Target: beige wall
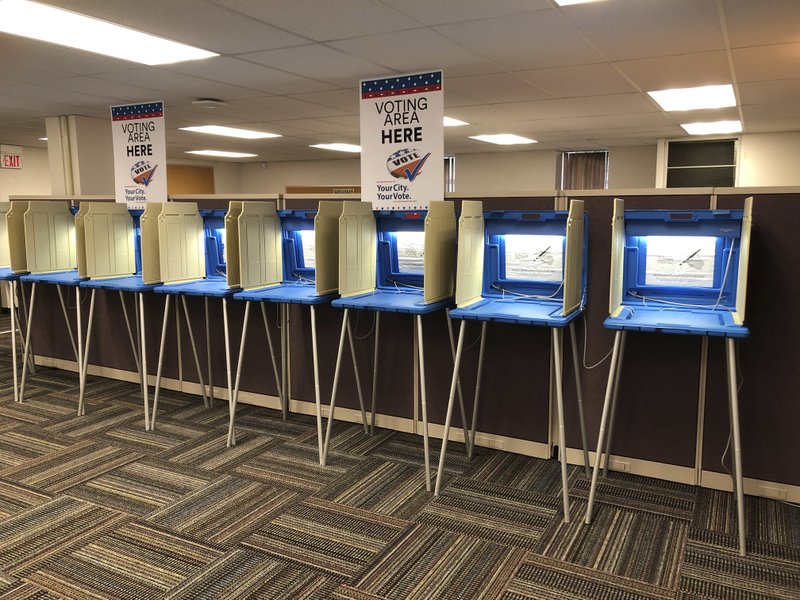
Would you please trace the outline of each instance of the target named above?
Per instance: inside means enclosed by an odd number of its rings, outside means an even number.
[[[657,151],[657,146],[645,146],[614,148],[609,150],[609,159],[608,188],[613,190],[631,188],[651,188],[655,186],[657,165],[656,159]]]
[[[239,163],[225,162],[216,162],[213,164],[214,172],[214,191],[218,194],[237,194],[241,192],[241,170],[244,165]]]
[[[347,185],[360,185],[360,160],[356,159],[336,159],[320,161],[298,161],[255,163],[245,163],[241,165],[241,193],[284,193],[287,186]]]
[[[18,170],[14,169],[0,169],[0,201],[5,202],[12,195],[27,195],[40,194],[47,195],[52,193],[47,149],[23,146],[23,168]]]
[[[555,151],[543,150],[536,151],[488,153],[456,155],[455,182],[455,195],[490,194],[494,195],[556,190],[556,167],[559,154]]]
[[[800,157],[800,132],[784,132],[780,133],[746,134],[741,136],[739,147],[739,168],[737,180],[737,185],[744,187],[757,186],[795,186],[800,185],[800,170],[798,166],[798,157]]]

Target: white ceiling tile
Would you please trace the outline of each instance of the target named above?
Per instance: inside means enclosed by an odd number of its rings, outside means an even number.
[[[373,33],[384,33],[417,27],[419,23],[377,0],[342,0],[330,1],[308,0],[293,0],[289,2],[282,0],[213,0],[215,4],[221,5],[282,29],[313,40],[322,41],[341,39],[362,35],[366,32]]]
[[[761,104],[742,107],[742,114],[745,120],[745,125],[749,124],[750,120],[777,119],[783,119],[796,118],[800,117],[800,102],[785,102],[770,104]]]
[[[64,77],[63,73],[57,69],[41,68],[24,64],[4,61],[0,54],[0,80],[24,83],[36,83],[43,82]]]
[[[743,82],[789,79],[796,79],[800,70],[800,43],[786,44],[733,49],[732,56],[735,73],[738,81]]]
[[[493,0],[489,3],[485,0],[438,0],[434,2],[427,0],[405,0],[401,2],[394,2],[391,6],[426,26],[514,15],[544,9],[552,8],[552,3],[548,0]]]
[[[771,132],[793,132],[800,131],[800,116],[785,118],[765,118],[747,119],[743,126],[746,133]]]
[[[800,42],[800,3],[795,0],[723,0],[723,6],[731,47],[741,47],[784,43],[791,42]]]
[[[515,72],[517,75],[547,91],[551,95],[555,97],[572,97],[631,92],[637,91],[635,87],[628,81],[608,62],[589,65],[567,66],[555,68],[539,69]]]
[[[263,92],[219,82],[181,74],[159,67],[136,67],[127,69],[95,74],[97,78],[145,87],[151,87],[162,92],[161,96],[165,101],[172,98],[190,96],[197,98],[218,98],[226,101],[236,99],[249,98],[261,96]]]
[[[711,0],[686,0],[654,1],[611,1],[572,6],[561,9],[592,43],[612,61],[725,49],[715,1]]]
[[[131,102],[144,101],[159,97],[160,90],[130,85],[120,82],[114,82],[87,76],[78,76],[62,79],[53,79],[39,84],[44,87],[108,97]]]
[[[432,29],[421,28],[406,31],[360,37],[331,43],[330,45],[349,54],[379,63],[400,72],[408,73],[443,69],[446,77],[458,77],[500,72],[501,67],[452,42]]]
[[[538,87],[511,73],[500,73],[496,74],[444,80],[445,96],[452,91],[463,96],[471,98],[477,102],[489,104],[527,100],[539,100],[553,97]]]
[[[800,98],[800,79],[787,79],[776,81],[763,81],[739,84],[738,88],[739,96],[739,101],[742,106],[758,104],[773,104],[782,102],[787,99],[792,98]]]
[[[0,46],[3,50],[0,54],[0,61],[28,65],[33,68],[57,71],[64,76],[89,74],[132,66],[137,64],[122,60],[20,37],[0,33]]]
[[[544,10],[509,17],[438,26],[433,28],[459,44],[513,71],[532,69],[604,62],[606,58],[587,42],[576,28],[560,13],[554,10]]]
[[[729,66],[727,53],[722,51],[695,53],[614,62],[614,66],[618,69],[643,91],[733,83],[733,79]]]
[[[332,84],[341,87],[357,87],[359,80],[391,74],[388,68],[357,57],[348,55],[338,50],[319,44],[311,44],[290,49],[276,50],[240,55],[240,58],[270,67]]]
[[[251,104],[260,106],[266,116],[274,113],[278,113],[295,117],[312,118],[345,116],[351,111],[347,111],[331,107],[282,96],[270,96],[253,101]],[[276,119],[268,118],[271,121]]]
[[[358,114],[359,110],[359,92],[357,86],[350,89],[341,89],[329,91],[287,95],[289,98],[334,108],[353,114]]]

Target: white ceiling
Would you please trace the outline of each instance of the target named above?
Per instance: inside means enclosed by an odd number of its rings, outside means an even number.
[[[445,129],[445,151],[450,154],[517,150],[467,139],[469,135],[506,132],[534,137],[541,143],[529,148],[571,150],[654,144],[659,137],[683,137],[682,122],[741,118],[746,132],[800,130],[800,0],[614,0],[560,8],[548,0],[136,0],[46,0],[55,5],[217,52],[221,57],[160,67],[147,67],[0,33],[0,142],[43,147],[44,117],[71,114],[108,119],[111,104],[162,99],[166,105],[168,155],[185,158],[185,150],[209,148],[257,152],[257,161],[340,158],[351,156],[307,147],[325,141],[358,143],[358,80],[442,68],[445,74],[445,113],[472,125]],[[645,94],[646,90],[733,83],[740,106],[719,111],[665,113]],[[178,127],[205,124],[233,125],[283,134],[282,138],[246,141],[179,131]],[[224,100],[228,105],[211,110],[192,105],[192,100],[209,97]]]

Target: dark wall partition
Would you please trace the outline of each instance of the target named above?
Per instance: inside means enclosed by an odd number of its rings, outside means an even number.
[[[800,486],[800,454],[797,450],[800,404],[794,401],[800,382],[796,346],[800,322],[791,316],[800,292],[796,257],[800,251],[800,193],[755,194],[746,322],[752,335],[739,343],[743,381],[740,391],[744,476]],[[629,334],[612,449],[612,454],[685,467],[695,466],[702,339],[698,337],[661,334]],[[549,331],[543,328],[489,324],[478,425],[480,432],[545,443],[548,439]],[[589,219],[589,292],[585,316],[576,321],[579,353],[591,367],[611,350],[614,333],[602,328],[608,309],[611,222],[613,195],[577,194],[570,196],[585,200]],[[384,313],[381,318],[377,412],[404,418],[413,417],[413,320],[407,315]],[[718,472],[728,435],[727,388],[722,340],[709,339],[708,374],[702,454],[702,468]],[[90,364],[135,371],[118,296],[98,291]],[[424,319],[430,422],[443,424],[453,365],[444,314],[433,314]],[[33,337],[37,354],[73,360],[57,296],[51,286],[39,286]],[[292,398],[314,402],[309,308],[294,305],[289,311],[291,343]],[[241,385],[243,390],[276,395],[259,307],[253,306]],[[328,404],[343,311],[326,305],[317,309],[322,402]],[[596,442],[609,365],[608,358],[593,369],[580,368],[591,450]],[[366,404],[369,409],[373,367],[374,313],[353,314],[355,344]],[[715,197],[704,191],[677,195],[622,195],[628,208],[709,209]],[[461,373],[467,411],[471,416],[478,352],[479,324],[468,322]],[[569,338],[566,334],[564,373],[568,447],[579,448],[580,442]],[[225,377],[221,301],[209,300],[215,385],[224,386]],[[153,294],[146,296],[149,371],[155,373],[164,298]],[[554,196],[519,198],[484,198],[486,208],[547,210],[554,207]],[[358,404],[350,354],[345,352],[338,405],[358,409]],[[164,377],[178,378],[178,357],[173,311],[169,328]],[[205,359],[203,299],[190,298],[189,304],[204,369]],[[236,361],[243,315],[243,303],[230,301],[231,350]],[[181,355],[183,379],[197,381],[186,328],[181,326]],[[735,191],[718,196],[719,208],[741,207],[744,195]],[[280,335],[277,307],[267,305],[268,320],[276,345]],[[286,201],[286,208],[314,208],[317,200],[306,198]],[[83,317],[88,314],[88,294],[83,292]],[[460,413],[455,410],[453,426],[461,427]],[[208,201],[207,207],[222,207],[221,203]],[[69,299],[70,308],[75,305],[74,290]]]

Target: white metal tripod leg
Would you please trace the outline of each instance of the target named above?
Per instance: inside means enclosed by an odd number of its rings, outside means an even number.
[[[316,320],[316,313],[314,305],[310,305],[310,313],[312,333],[312,351],[314,382],[318,446],[318,452],[320,464],[324,466],[325,462],[325,456],[323,439],[322,420],[321,393],[319,374],[318,349],[317,341]],[[332,420],[333,412],[333,404],[331,404],[331,412],[329,416],[329,427]],[[341,354],[341,345],[340,347],[340,356]]]
[[[626,336],[622,335],[613,386],[613,391],[610,416],[608,426],[605,450],[605,458],[602,476],[607,477],[608,467],[610,462],[613,433],[620,392],[620,383],[622,368],[622,363],[624,356],[626,345]]]
[[[561,465],[562,489],[562,494],[564,514],[564,523],[570,523],[569,500],[569,487],[566,457],[566,445],[563,400],[562,351],[563,331],[557,328],[551,328],[553,342],[552,346],[553,350],[553,360],[555,375],[556,401],[557,407],[558,429],[559,457]]]
[[[27,304],[23,282],[19,280],[19,287],[22,310],[26,326],[29,318],[28,306]],[[23,360],[28,360],[29,362],[28,368],[32,376],[36,371],[33,356],[34,352],[31,343],[27,357],[23,356]],[[20,346],[24,348],[25,346],[25,342],[23,337],[21,321],[18,318],[19,324]]]
[[[165,302],[161,336],[159,348],[158,362],[154,392],[152,412],[150,424],[150,430],[154,430],[161,384],[161,377],[163,365],[166,334],[171,296],[169,294],[165,296]],[[179,315],[179,310],[176,306],[176,320]],[[147,416],[146,410],[145,415]]]
[[[369,432],[367,418],[363,397],[360,378],[353,339],[353,335],[351,326],[348,319],[347,326],[347,334],[355,376],[358,399],[362,415],[362,420],[364,431],[367,435]]]
[[[418,348],[418,353],[420,380],[420,392],[423,427],[423,439],[425,463],[426,491],[431,492],[431,479],[429,437],[428,432],[427,405],[425,367],[422,322],[422,315],[416,315],[416,319]]]
[[[472,458],[473,451],[469,434],[469,425],[467,421],[460,376],[457,372],[457,390],[461,415],[465,446],[468,459]],[[451,351],[451,355],[454,361],[456,350],[452,324],[449,314],[449,309],[445,309],[445,314]]]
[[[617,365],[621,340],[625,335],[625,331],[616,331],[609,373],[600,425],[598,440],[596,448],[595,464],[592,474],[592,478],[585,520],[585,524],[590,524],[595,496],[598,477],[600,470],[600,466],[603,446],[605,439],[606,427],[611,400],[613,384]]]
[[[233,395],[232,367],[230,345],[230,339],[228,313],[227,306],[227,299],[223,297],[222,300],[224,341],[226,366],[226,380],[229,402],[229,409],[231,404]],[[213,407],[213,384],[211,384],[211,366],[209,361],[209,387],[212,396],[210,400]],[[210,342],[207,346],[210,358]],[[211,339],[208,337],[207,341]]]
[[[249,322],[249,315],[251,302],[246,300],[242,333],[239,350],[236,373],[236,380],[233,391],[230,396],[229,407],[229,427],[227,439],[227,448],[236,444],[235,431],[235,419],[241,370],[244,358],[244,352]]]
[[[34,282],[32,286],[30,307],[26,324],[26,332],[23,353],[23,365],[20,383],[19,402],[23,402],[28,363],[26,359],[30,349],[31,329],[32,319],[34,312],[35,293],[36,289],[36,283]]]
[[[78,416],[85,416],[85,391],[87,375],[89,350],[90,346],[94,311],[96,289],[92,289],[91,292],[90,306],[87,324],[86,342],[81,359],[79,378],[79,393]]]
[[[580,365],[576,340],[574,321],[569,324],[570,337],[576,390],[581,436],[581,440],[583,453],[585,474],[588,479],[590,475],[589,453],[587,439],[582,390]]]
[[[374,434],[376,405],[377,389],[378,359],[380,320],[380,311],[375,311],[375,338],[374,345],[373,368],[372,386],[371,407],[370,435]]]
[[[131,346],[136,366],[138,371],[141,372],[137,348],[128,313],[124,297],[124,292],[120,291],[118,293],[121,304]],[[138,315],[138,308],[136,312]]]
[[[140,318],[139,320],[140,328],[140,342],[139,349],[141,372],[140,370],[145,423],[145,430],[149,431],[150,427],[149,410],[148,385],[147,357],[146,350],[144,295],[143,293],[138,293],[138,302]]]
[[[476,384],[474,398],[473,410],[470,435],[470,448],[474,449],[475,443],[478,411],[483,368],[483,362],[485,351],[485,345],[487,326],[487,322],[484,320],[481,324],[479,355],[476,378]]]
[[[738,391],[736,365],[736,350],[734,338],[726,338],[726,347],[729,402],[732,438],[732,455],[734,487],[734,492],[736,496],[737,516],[737,525],[739,541],[739,554],[745,557],[746,551],[743,479],[741,460],[741,450],[740,425],[738,403]]]
[[[263,322],[267,339],[271,362],[280,404],[284,421],[288,416],[288,402],[284,395],[282,382],[278,370],[277,362],[267,316],[266,303],[260,303]],[[314,312],[312,305],[312,339],[315,326],[313,322]]]
[[[16,286],[16,282],[12,280],[8,280],[8,289],[11,307],[11,320],[12,362],[13,390],[15,404],[19,399],[18,378],[17,367],[17,345],[16,341],[17,337],[17,326],[15,314]]]
[[[202,397],[205,406],[209,408],[209,402],[206,393],[200,363],[194,336],[187,305],[186,296],[181,296],[182,305],[185,318],[191,346],[198,377]]]
[[[207,363],[208,383],[208,395],[210,404],[213,408],[214,400],[214,391],[212,365],[211,344],[209,310],[208,306],[209,302],[207,295],[204,299],[205,332],[206,342]],[[228,392],[231,393],[230,370],[230,358],[228,358]],[[227,313],[223,317],[224,322],[227,322]],[[223,309],[227,300],[223,298]],[[229,343],[226,336],[226,344]]]
[[[69,335],[76,361],[80,364],[79,357],[79,350],[76,344],[67,310],[67,307],[63,296],[63,292],[60,285],[56,285],[56,288],[59,298],[63,316]],[[75,289],[79,291],[79,287]],[[81,305],[79,301],[77,305]]]
[[[452,376],[445,423],[437,473],[434,495],[439,495],[442,480],[445,458],[451,423],[453,408],[456,392],[458,372],[461,362],[466,321],[462,320],[460,324],[457,344],[454,359],[454,368]]]
[[[344,312],[336,362],[330,403],[329,410],[329,414],[324,442],[322,452],[320,464],[325,467],[327,457],[329,444],[334,416],[336,397],[338,389],[338,385],[346,332],[349,321],[349,309],[344,309]]]

